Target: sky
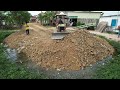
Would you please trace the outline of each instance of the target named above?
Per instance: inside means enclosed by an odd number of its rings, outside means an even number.
[[[117,15],[118,13],[118,11],[100,11],[98,12],[103,12],[105,14],[102,16],[113,15]],[[27,11],[30,13],[34,16],[35,15],[37,15],[42,12],[40,11]],[[44,10],[43,12],[45,12]]]
[[[31,16],[37,15],[42,12],[40,11],[27,11],[33,15]],[[43,12],[45,12],[44,10]]]
[[[103,16],[112,15],[117,15],[118,13],[118,11],[101,11],[104,13]],[[119,14],[120,14],[120,13],[119,12]]]

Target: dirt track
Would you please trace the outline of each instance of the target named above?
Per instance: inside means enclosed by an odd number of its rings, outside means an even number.
[[[120,37],[119,39],[117,34],[113,34],[103,33],[95,31],[88,31],[91,33],[98,35],[104,36],[108,39],[115,40],[116,41],[120,41]]]

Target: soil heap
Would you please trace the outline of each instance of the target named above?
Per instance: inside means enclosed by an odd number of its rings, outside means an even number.
[[[82,69],[87,66],[89,66],[93,64],[98,61],[103,59],[110,55],[112,55],[114,51],[113,47],[105,40],[102,39],[89,33],[89,32],[85,30],[81,30],[73,32],[68,35],[62,40],[52,40],[51,37],[51,32],[39,29],[37,32],[33,30],[30,31],[30,35],[27,36],[23,31],[17,32],[12,34],[5,39],[5,43],[7,43],[9,47],[17,49],[18,53],[25,53],[27,57],[31,60],[36,63],[36,65],[43,67],[47,69],[67,70],[78,70]]]

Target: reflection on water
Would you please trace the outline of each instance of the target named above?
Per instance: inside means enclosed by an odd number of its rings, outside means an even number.
[[[15,49],[7,48],[5,51],[5,53],[7,57],[9,60],[16,61],[18,59],[18,55],[16,50]]]
[[[26,55],[26,54],[22,52],[18,53],[19,52],[15,49],[9,48],[7,45],[7,48],[5,44],[4,47],[6,48],[4,52],[7,58],[8,59],[13,62],[21,63],[25,62],[24,63],[29,61],[29,60]]]

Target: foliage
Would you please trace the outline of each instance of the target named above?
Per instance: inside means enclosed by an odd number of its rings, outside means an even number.
[[[8,27],[9,30],[10,28],[10,27],[14,27],[14,25],[18,25],[16,26],[21,27],[22,23],[27,22],[25,21],[29,22],[31,15],[28,11],[2,11],[4,12],[0,12],[0,15],[2,15],[1,22],[0,23],[2,23],[4,19],[5,24],[4,27],[7,27]],[[4,28],[6,29],[8,29],[6,28]],[[3,19],[3,17],[4,17],[4,18]]]
[[[102,67],[97,69],[96,71],[96,75],[93,77],[96,79],[120,79],[120,42],[118,42],[111,40],[106,39],[104,36],[98,36],[106,40],[111,44],[109,45],[112,45],[116,51],[114,55],[112,60],[104,66]]]
[[[0,32],[0,43],[2,43],[5,37],[6,37],[13,33],[15,31],[11,32]]]
[[[46,25],[46,24],[49,25],[50,24],[50,20],[52,20],[55,15],[55,12],[51,11],[47,11],[44,13],[40,13],[38,16],[38,18],[41,22],[41,24]]]
[[[120,79],[120,54],[119,56],[115,56],[113,60],[112,61],[108,63],[104,66],[98,69],[97,69],[96,73],[95,78],[100,79]]]
[[[85,25],[85,23],[77,22],[77,26]]]

